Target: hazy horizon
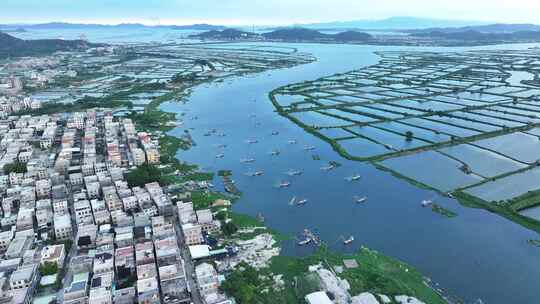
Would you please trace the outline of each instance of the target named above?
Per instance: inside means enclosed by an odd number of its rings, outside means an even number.
[[[263,1],[259,0],[229,0],[220,2],[213,0],[186,1],[182,0],[81,0],[77,1],[69,0],[3,0],[0,16],[3,24],[30,24],[56,22],[109,24],[132,23],[141,23],[147,25],[180,25],[200,23],[227,25],[276,25],[361,20],[378,20],[398,16],[476,22],[527,23],[540,23],[540,18],[536,12],[540,9],[540,1],[524,0],[480,0],[474,1],[460,0],[446,1],[414,0],[405,1],[389,0],[335,0],[331,1],[317,0],[297,0],[293,2],[286,0]]]

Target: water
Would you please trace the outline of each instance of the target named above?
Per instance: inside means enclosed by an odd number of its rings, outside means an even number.
[[[373,52],[386,50],[463,51],[463,48],[416,48],[337,45],[292,44],[301,51],[313,53],[319,60],[312,64],[245,77],[239,77],[220,83],[203,85],[195,89],[187,104],[163,104],[162,109],[179,113],[186,112],[185,128],[195,128],[191,133],[198,145],[187,151],[177,153],[180,159],[200,165],[207,170],[232,169],[238,186],[244,194],[234,208],[238,212],[254,215],[263,212],[269,226],[281,232],[294,235],[306,227],[315,229],[334,250],[351,252],[364,245],[410,263],[445,288],[469,302],[481,297],[487,303],[536,303],[540,293],[537,283],[540,276],[539,249],[526,244],[526,240],[538,238],[537,234],[496,215],[480,210],[461,207],[456,201],[416,187],[368,164],[344,160],[328,145],[277,114],[267,97],[268,92],[282,85],[314,79],[376,63],[379,59]],[[23,38],[77,38],[83,33],[90,41],[116,43],[162,41],[182,41],[187,32],[155,29],[130,31],[113,30],[65,31],[33,31],[16,35]],[[432,199],[442,206],[458,213],[459,217],[448,219],[419,206],[423,199]],[[284,244],[284,254],[295,255],[309,254],[312,249],[296,246],[293,241]],[[302,207],[289,206],[288,201],[295,195],[300,198],[310,198],[309,204]],[[532,47],[536,45],[509,45],[480,47],[474,49],[503,49]],[[343,166],[329,172],[319,170],[331,160],[339,161]],[[345,247],[337,238],[354,234],[356,241],[349,247]],[[204,137],[204,133],[213,128],[226,133],[226,137]],[[291,169],[304,169],[304,175],[292,178],[284,173]],[[290,189],[276,189],[274,185],[284,180],[289,180],[293,183]],[[353,196],[366,196],[370,199],[363,205],[355,205]],[[363,176],[359,182],[347,182],[343,179],[358,173]],[[239,159],[252,156],[257,160],[251,164],[241,164]],[[243,173],[264,170],[264,176],[248,177]],[[272,157],[267,154],[274,149],[282,150],[280,156]],[[258,138],[259,144],[247,145],[245,139]],[[316,150],[309,153],[303,150],[303,146],[315,146]],[[178,135],[183,134],[184,128],[177,128],[170,133]],[[229,146],[223,151],[215,147],[222,142]],[[321,156],[321,161],[312,160],[313,152]],[[289,139],[298,139],[298,145],[287,144]],[[225,158],[216,160],[215,155],[224,152]],[[280,131],[280,136],[271,136],[272,131]]]
[[[168,103],[161,106],[164,110],[186,114],[185,127],[172,130],[172,134],[181,135],[185,128],[195,128],[190,132],[198,145],[187,151],[178,152],[179,159],[202,165],[203,170],[232,169],[238,186],[243,192],[243,196],[235,206],[235,211],[252,215],[262,212],[270,227],[294,236],[307,227],[316,230],[332,249],[351,253],[363,244],[411,264],[456,295],[470,302],[480,297],[487,303],[534,303],[540,294],[536,284],[540,271],[538,248],[526,244],[526,240],[539,237],[534,233],[487,211],[461,207],[456,201],[416,187],[368,164],[344,160],[328,145],[275,113],[266,95],[273,89],[290,83],[310,80],[376,63],[378,58],[373,52],[377,50],[394,50],[402,48],[362,46],[294,44],[300,51],[313,53],[319,60],[315,63],[231,80],[216,84],[208,84],[197,87],[185,105]],[[456,218],[448,219],[419,206],[422,199],[431,199],[460,215]],[[308,255],[312,249],[296,246],[293,241],[284,244],[284,255]],[[288,202],[293,196],[309,198],[309,203],[302,207],[289,206]],[[329,173],[319,169],[333,159],[343,165]],[[354,234],[356,240],[352,246],[346,247],[337,239]],[[226,137],[204,137],[204,133],[213,128],[226,133]],[[366,205],[356,205],[352,198],[356,196],[366,196],[370,199]],[[304,175],[292,178],[284,173],[291,169],[303,169]],[[292,185],[289,189],[277,189],[273,186],[284,180],[291,181]],[[263,169],[265,175],[258,177],[247,177],[244,173]],[[357,173],[363,176],[359,182],[348,182],[344,179]],[[251,156],[257,160],[251,164],[241,164],[239,159]],[[276,148],[282,152],[278,158],[267,154]],[[303,146],[315,146],[316,150],[311,153],[304,151]],[[245,143],[245,139],[258,139],[259,143],[250,145]],[[217,153],[225,153],[223,160],[214,158]],[[322,160],[314,161],[311,154],[318,154]],[[215,148],[220,144],[228,144],[226,149]],[[292,145],[287,142],[297,138],[298,144]],[[279,136],[271,136],[272,131],[279,131]],[[421,163],[416,170],[423,170]]]

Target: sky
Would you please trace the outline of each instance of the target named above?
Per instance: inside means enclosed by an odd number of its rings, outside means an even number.
[[[38,23],[56,21],[69,22],[114,24],[123,23],[142,23],[150,25],[163,24],[182,24],[205,23],[229,25],[277,25],[332,21],[344,21],[364,19],[382,19],[394,16],[410,16],[443,19],[517,23],[533,23],[540,24],[540,0],[0,0],[0,23]]]

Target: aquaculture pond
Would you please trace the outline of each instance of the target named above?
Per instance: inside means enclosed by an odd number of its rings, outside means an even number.
[[[506,177],[471,188],[465,191],[468,193],[481,198],[487,201],[496,201],[507,200],[527,193],[528,191],[539,190],[540,186],[538,182],[540,179],[540,168],[537,167],[532,169]]]
[[[190,151],[178,151],[177,158],[191,163],[200,164],[203,170],[214,171],[225,169],[232,170],[236,185],[244,193],[235,206],[235,211],[252,215],[263,214],[269,227],[289,235],[298,235],[305,227],[314,230],[332,249],[344,252],[353,252],[363,245],[412,264],[451,293],[463,298],[467,304],[481,297],[485,303],[535,303],[540,296],[537,284],[540,273],[540,251],[525,241],[537,238],[537,234],[503,218],[483,210],[462,207],[457,201],[414,185],[366,162],[350,161],[340,156],[329,144],[305,131],[285,117],[278,115],[268,97],[269,92],[279,87],[331,75],[374,64],[380,59],[374,52],[388,50],[403,50],[407,48],[342,45],[283,44],[317,56],[317,62],[292,68],[233,78],[219,83],[206,84],[195,88],[185,104],[167,103],[162,105],[162,109],[178,113],[184,124],[170,132],[181,137],[187,130],[197,144]],[[461,163],[435,152],[386,160],[381,163],[403,174],[433,184],[444,190],[479,182],[481,178],[463,173],[459,168]],[[424,119],[404,119],[409,124],[440,131],[443,135],[470,136],[478,132]],[[341,141],[340,145],[360,155],[389,152],[384,146],[354,141]],[[297,246],[294,238],[284,243],[283,255],[305,255],[313,252],[314,248]],[[459,215],[450,219],[421,206],[421,200],[432,199],[439,205]],[[391,112],[356,105],[352,109],[375,115],[386,115]],[[293,196],[309,199],[308,203],[301,207],[288,205]],[[342,245],[341,236],[355,235],[355,242],[348,246]],[[419,138],[436,140],[433,135],[417,130]],[[326,170],[329,161],[335,161],[342,165],[330,170]],[[290,170],[302,170],[303,175],[293,176],[285,174]],[[254,177],[245,174],[258,170],[265,172],[262,176]],[[341,131],[320,130],[332,136],[341,136]],[[362,179],[350,183],[347,178],[359,173]],[[368,200],[363,204],[355,204],[355,198],[365,196]],[[289,181],[292,185],[287,188],[275,187],[283,181]],[[204,136],[212,129],[225,136]],[[308,119],[318,119],[326,125],[328,117],[318,116]],[[255,159],[253,163],[243,163],[239,160],[247,157]],[[408,48],[417,51],[438,50],[423,48]],[[269,153],[275,150],[282,152],[278,157]],[[526,46],[512,45],[503,48],[524,48]],[[218,178],[214,182],[218,189],[222,186]],[[398,141],[392,136],[389,143],[394,144]],[[224,154],[224,158],[215,158],[219,154]],[[497,45],[486,49],[502,48]],[[439,50],[453,51],[447,48]]]

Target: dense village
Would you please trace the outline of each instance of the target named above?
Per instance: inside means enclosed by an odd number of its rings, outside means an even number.
[[[2,273],[2,297],[9,303],[31,303],[34,296],[46,290],[59,290],[55,300],[64,303],[132,303],[137,299],[139,303],[179,303],[189,301],[193,290],[209,303],[230,303],[218,292],[219,276],[212,264],[202,263],[193,268],[189,251],[199,259],[213,254],[227,256],[229,250],[211,253],[203,247],[206,233],[221,228],[209,209],[194,211],[188,195],[182,200],[173,202],[167,191],[156,182],[139,187],[130,187],[123,176],[130,168],[144,164],[160,164],[156,140],[144,132],[138,132],[130,119],[115,119],[110,112],[90,111],[65,116],[11,117],[2,120],[2,158],[0,162],[5,171],[2,177],[2,212],[0,245],[4,258],[0,265]]]

